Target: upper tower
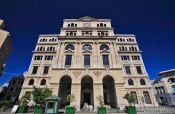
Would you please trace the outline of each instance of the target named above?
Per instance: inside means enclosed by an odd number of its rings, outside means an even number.
[[[111,26],[111,20],[109,19],[97,19],[87,16],[77,19],[64,19],[63,26],[61,29],[60,37],[61,36],[114,36],[113,28]]]

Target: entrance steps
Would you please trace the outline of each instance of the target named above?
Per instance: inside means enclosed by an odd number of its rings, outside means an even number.
[[[97,114],[97,112],[75,112],[75,114]],[[115,112],[117,113],[111,112],[107,112],[107,114],[126,114],[128,113],[123,113]]]
[[[123,111],[116,109],[111,109],[109,110],[108,108],[107,113],[108,114],[128,114]],[[97,111],[92,111],[78,110],[80,111],[76,111],[75,114],[97,114]],[[65,113],[65,109],[59,109],[59,113],[60,112],[59,114],[63,114]]]

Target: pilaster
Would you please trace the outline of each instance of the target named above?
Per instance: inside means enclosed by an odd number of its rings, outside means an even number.
[[[71,94],[74,94],[75,96],[76,101],[71,104],[72,106],[73,104],[76,108],[76,110],[80,110],[80,103],[81,97],[80,99],[81,95],[81,84],[72,83],[71,90]]]
[[[129,105],[128,104],[127,102],[123,97],[125,96],[126,92],[124,86],[124,84],[115,84],[116,93],[117,103],[117,104],[120,109],[121,110],[125,108],[125,106]]]
[[[95,83],[93,84],[93,88],[94,92],[93,90],[94,96],[94,109],[98,109],[97,108],[99,104],[97,103],[99,103],[97,97],[101,95],[101,96],[105,96],[103,94],[103,83]]]

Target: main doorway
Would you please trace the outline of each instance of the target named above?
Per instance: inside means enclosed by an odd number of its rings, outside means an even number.
[[[59,88],[59,93],[58,94],[60,98],[61,96],[60,107],[61,108],[65,108],[65,106],[70,104],[71,103],[66,100],[67,95],[71,94],[71,87],[72,81],[70,77],[71,76],[64,76],[60,79]]]
[[[109,76],[105,76],[103,79],[103,85],[104,99],[104,104],[106,105],[110,105],[110,107],[115,108],[117,108],[117,103],[116,94],[115,83],[113,77]]]
[[[93,100],[94,102],[93,95],[93,80],[90,76],[86,76],[82,78],[84,79],[81,80],[81,109],[83,107],[85,103],[89,105],[94,105]]]

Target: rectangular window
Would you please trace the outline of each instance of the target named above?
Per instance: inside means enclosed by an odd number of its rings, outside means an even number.
[[[109,59],[108,55],[102,55],[103,59],[103,65],[105,66],[109,66]]]
[[[136,66],[136,69],[138,74],[142,74],[142,71],[141,66]]]
[[[32,74],[36,74],[38,69],[38,66],[34,66],[33,69]]]
[[[128,56],[121,56],[121,59],[124,60],[130,60],[130,57]]]
[[[140,60],[140,56],[132,56],[132,60]]]
[[[125,66],[126,75],[127,74],[131,74],[130,66]]]
[[[53,60],[53,56],[48,56],[50,55],[47,56],[46,54],[45,59],[46,60]]]
[[[133,96],[135,100],[135,103],[138,104],[138,101],[136,92],[131,92],[131,93]]]
[[[143,93],[146,105],[147,104],[151,104],[151,100],[148,92],[146,91],[143,92]]]
[[[90,55],[84,55],[84,66],[90,66]]]
[[[34,56],[34,60],[42,60],[42,57],[44,56]]]
[[[65,64],[66,66],[70,66],[72,61],[72,55],[66,55]]]
[[[44,69],[43,74],[48,74],[49,70],[49,66],[44,66]]]

